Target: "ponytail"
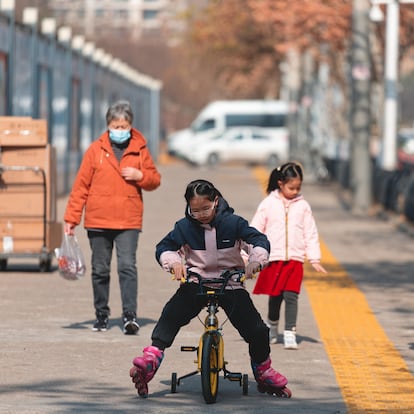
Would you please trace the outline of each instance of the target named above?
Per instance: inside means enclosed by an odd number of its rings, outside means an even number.
[[[276,189],[279,189],[279,181],[284,183],[294,178],[298,178],[303,182],[303,173],[302,168],[298,163],[289,162],[283,165],[276,168],[271,172],[267,186],[266,193],[269,194]]]

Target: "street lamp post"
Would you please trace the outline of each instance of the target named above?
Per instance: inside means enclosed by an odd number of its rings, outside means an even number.
[[[379,7],[380,4],[386,4],[386,33],[385,56],[384,83],[384,109],[383,128],[382,147],[380,157],[380,165],[383,170],[388,171],[392,171],[396,169],[397,165],[397,136],[398,114],[398,90],[399,34],[399,5],[405,3],[414,3],[414,0],[371,0],[372,6],[370,13],[371,20],[379,22],[383,20],[382,12]]]

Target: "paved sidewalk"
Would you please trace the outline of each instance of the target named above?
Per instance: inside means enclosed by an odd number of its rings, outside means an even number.
[[[178,413],[195,411],[199,413],[268,413],[345,414],[346,408],[323,344],[305,291],[301,294],[298,325],[301,343],[299,351],[286,351],[280,343],[272,346],[273,365],[288,377],[294,397],[288,401],[257,393],[248,360],[247,346],[228,322],[224,328],[226,357],[231,371],[240,371],[249,375],[249,395],[244,397],[238,383],[231,383],[220,378],[219,393],[216,405],[206,405],[203,400],[199,375],[189,378],[178,387],[178,394],[170,394],[171,372],[177,372],[179,376],[194,370],[195,354],[179,352],[180,345],[197,345],[202,326],[196,319],[181,331],[172,348],[167,351],[162,365],[150,386],[150,397],[146,400],[137,398],[128,374],[132,358],[149,344],[151,332],[163,306],[177,287],[155,261],[154,246],[184,213],[184,190],[189,181],[196,178],[206,178],[214,182],[237,213],[250,219],[264,194],[248,168],[224,166],[215,170],[195,169],[180,163],[160,166],[162,185],[159,190],[144,194],[145,203],[144,228],[139,241],[139,321],[141,328],[138,336],[122,335],[120,296],[114,261],[110,303],[112,312],[109,330],[105,333],[91,332],[94,316],[90,275],[75,283],[63,280],[56,270],[49,274],[38,273],[37,264],[10,263],[8,271],[0,274],[0,360],[0,413]],[[304,191],[314,210],[321,236],[364,293],[381,324],[403,356],[410,370],[414,373],[413,302],[414,246],[410,237],[395,230],[392,223],[369,218],[355,218],[341,208],[331,187],[305,184]],[[90,257],[84,230],[78,227],[77,232],[88,262]],[[265,316],[266,298],[254,296],[254,301]],[[66,199],[60,199],[59,216],[63,215]]]

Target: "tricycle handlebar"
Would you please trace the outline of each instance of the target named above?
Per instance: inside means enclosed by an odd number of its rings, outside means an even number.
[[[222,294],[230,280],[242,284],[246,278],[244,269],[234,269],[232,270],[226,270],[221,273],[217,278],[204,278],[199,274],[195,272],[189,271],[186,277],[186,283],[189,283],[194,276],[197,279],[200,286],[200,292],[204,286],[211,285],[217,285],[218,294]]]

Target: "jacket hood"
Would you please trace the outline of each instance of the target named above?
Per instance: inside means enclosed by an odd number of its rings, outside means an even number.
[[[284,198],[281,194],[279,189],[276,189],[269,194],[272,196],[273,196],[278,199],[283,201],[287,201],[288,203],[288,204],[296,202],[300,200],[304,199],[302,193],[299,194],[294,198],[290,200]]]

